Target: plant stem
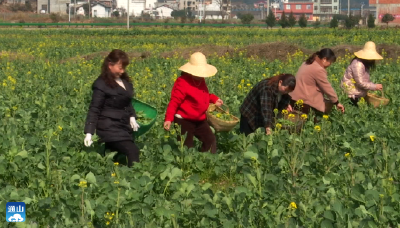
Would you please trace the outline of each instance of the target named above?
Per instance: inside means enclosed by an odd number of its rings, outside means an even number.
[[[119,206],[120,202],[119,203],[120,199],[120,188],[118,188],[117,204],[116,217],[116,223],[118,226],[119,222],[119,210],[120,204]]]

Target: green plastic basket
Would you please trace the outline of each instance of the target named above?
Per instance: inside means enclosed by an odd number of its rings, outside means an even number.
[[[148,118],[152,119],[149,123],[145,124],[143,124],[138,121],[137,121],[140,127],[138,131],[134,132],[134,137],[136,138],[144,134],[149,131],[156,121],[156,118],[158,113],[156,108],[148,104],[134,98],[132,100],[133,109],[134,108],[136,112],[143,111],[144,115]]]

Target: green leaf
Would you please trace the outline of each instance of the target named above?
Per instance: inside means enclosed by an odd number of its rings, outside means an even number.
[[[172,150],[171,146],[167,144],[163,146],[163,151],[166,153],[170,153]]]
[[[17,191],[12,191],[10,195],[10,200],[14,201],[19,200],[19,193],[18,195]]]
[[[202,190],[205,191],[206,190],[212,186],[213,185],[209,183],[205,183],[202,187]]]
[[[339,216],[339,217],[343,219],[343,208],[341,203],[339,202],[341,201],[335,201],[333,205],[332,206],[333,211],[335,211]]]
[[[22,201],[26,204],[30,204],[33,200],[31,198],[25,197],[26,198]]]
[[[181,177],[182,175],[182,170],[178,168],[177,169],[176,167],[172,169],[170,174],[169,177],[171,179],[175,178],[176,177]]]
[[[27,150],[26,152],[25,150],[20,152],[15,156],[21,156],[23,158],[27,158],[28,156]]]
[[[45,168],[45,167],[41,162],[38,164],[38,168],[42,170],[46,169]]]
[[[330,184],[330,180],[329,177],[322,177],[323,182],[325,185],[329,185]]]
[[[321,228],[334,228],[332,223],[330,222],[332,221],[327,220],[323,220],[321,224]]]
[[[253,157],[256,161],[258,158],[258,154],[254,152],[250,151],[248,151],[244,153],[244,158],[249,159],[253,159]]]
[[[274,149],[271,154],[271,158],[273,158],[279,156],[279,154],[278,149]]]
[[[93,173],[91,172],[89,172],[86,176],[86,178],[85,179],[89,182],[87,183],[96,184],[96,179]]]
[[[270,181],[274,182],[274,183],[278,181],[278,177],[274,176],[276,175],[270,174],[266,174],[264,178],[265,181]]]
[[[255,177],[250,174],[246,174],[245,176],[249,179],[255,188],[257,187],[257,182]]]
[[[331,213],[333,212],[329,210],[324,212],[324,216],[327,220],[328,219],[332,221],[335,221],[335,218],[333,213]]]
[[[74,174],[70,179],[71,182],[76,181],[74,180],[80,179],[80,176],[76,174]]]

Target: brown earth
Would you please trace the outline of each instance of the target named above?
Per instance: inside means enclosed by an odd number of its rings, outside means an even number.
[[[28,54],[19,53],[7,51],[1,51],[0,54],[0,61],[3,58],[7,58],[9,60],[35,60],[36,58],[35,56]]]
[[[161,53],[161,57],[166,58],[171,58],[175,55],[177,54],[185,59],[189,59],[191,54],[195,52],[201,52],[208,57],[209,56],[213,55],[222,56],[228,53],[228,54],[232,54],[235,52],[234,48],[227,46],[219,46],[211,44],[206,44],[208,45],[203,45],[195,47],[176,49],[178,50]]]
[[[253,57],[271,60],[272,61],[276,59],[283,61],[287,59],[287,55],[297,53],[295,52],[299,50],[306,54],[312,54],[312,51],[298,46],[297,45],[280,42],[271,42],[273,43],[255,44],[249,45],[246,47],[239,49],[239,51],[245,51],[248,58],[249,57]]]
[[[74,61],[79,61],[82,59],[87,60],[91,60],[98,57],[104,58],[110,53],[106,51],[99,51],[101,52],[96,52],[85,55],[70,58],[62,60],[60,63],[62,63]],[[147,58],[152,54],[149,52],[127,52],[129,59],[142,59]]]
[[[236,50],[231,47],[211,45],[205,45],[194,47],[180,49],[173,51],[165,52],[161,54],[161,57],[167,58],[176,55],[182,56],[183,58],[188,59],[192,53],[199,51],[208,56],[214,55],[221,56],[227,54],[234,55],[240,52],[244,52],[247,57],[251,57],[271,60],[272,61],[276,59],[283,61],[287,59],[287,54],[293,54],[298,50],[302,51],[305,55],[311,55],[315,50],[311,50],[292,44],[285,43],[281,42],[271,42],[273,43],[252,44],[242,48]],[[397,59],[400,54],[400,46],[391,44],[381,44],[377,46],[377,51],[381,54],[383,49],[385,53],[385,58]],[[337,57],[343,57],[347,54],[351,53],[350,54],[362,49],[364,46],[350,45],[338,45],[330,48],[333,50]]]
[[[377,45],[377,52],[381,54],[382,54],[382,50],[385,50],[385,54],[384,58],[389,58],[394,59],[396,60],[400,54],[400,47],[399,45],[387,44],[381,44]],[[330,48],[335,52],[336,56],[341,57],[342,57],[347,53],[353,53],[362,49],[363,48],[362,44],[361,46],[353,45],[340,45]]]
[[[159,55],[164,58],[170,58],[177,55],[185,59],[189,59],[191,54],[198,51],[204,53],[208,58],[211,56],[223,56],[227,54],[231,56],[238,55],[241,51],[245,56],[254,58],[267,59],[271,61],[277,59],[283,61],[287,59],[288,54],[293,54],[299,50],[307,55],[311,55],[315,50],[311,50],[292,44],[277,42],[272,43],[254,44],[241,48],[235,50],[233,47],[228,46],[206,45],[196,46],[198,47],[183,48],[162,53]],[[377,45],[377,51],[381,54],[383,49],[385,51],[384,58],[396,60],[400,55],[400,45],[385,44]],[[343,57],[347,54],[350,54],[362,49],[362,46],[352,45],[338,45],[331,48],[335,53],[338,58]],[[61,61],[62,64],[68,61],[80,61],[82,58],[86,60],[91,60],[97,57],[105,58],[109,52],[105,51],[101,51],[83,55],[78,57],[68,58]],[[127,53],[130,59],[144,59],[149,57],[153,54],[147,51],[145,52],[137,52],[133,51]],[[18,58],[19,59],[34,58],[31,56],[25,55],[21,56],[20,54],[7,52],[0,52],[0,58],[5,55],[7,55],[14,59]]]

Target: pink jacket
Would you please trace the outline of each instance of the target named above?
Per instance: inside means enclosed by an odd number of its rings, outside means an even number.
[[[370,81],[370,75],[369,70],[365,68],[364,64],[360,60],[356,59],[351,62],[351,63],[346,70],[344,76],[341,81],[341,86],[345,91],[348,95],[349,98],[358,98],[366,96],[368,90],[376,90],[376,85]]]
[[[293,92],[289,93],[293,100],[297,101],[301,99],[306,104],[322,112],[326,112],[325,108],[326,106],[324,96],[325,95],[328,97],[331,103],[335,103],[338,101],[338,97],[335,91],[331,85],[328,79],[327,75],[327,71],[315,61],[309,65],[303,63],[296,74],[296,86]]]

